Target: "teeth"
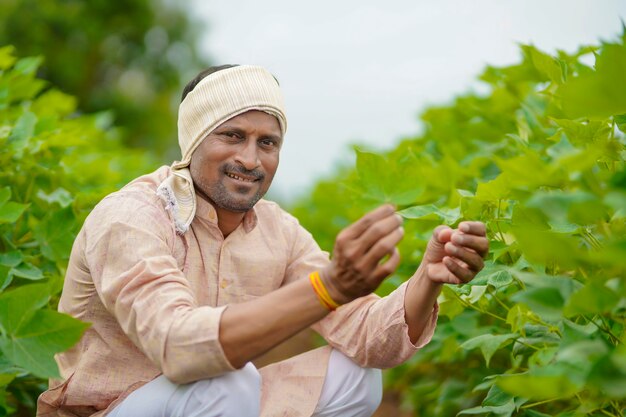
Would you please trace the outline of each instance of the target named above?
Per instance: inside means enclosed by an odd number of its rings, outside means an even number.
[[[252,179],[246,179],[230,173],[225,174],[231,178],[242,181],[249,182],[254,182],[254,180]]]

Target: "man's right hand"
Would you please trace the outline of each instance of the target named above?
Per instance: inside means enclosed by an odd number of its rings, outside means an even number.
[[[383,280],[397,269],[400,259],[397,245],[403,237],[402,219],[391,205],[383,205],[365,215],[360,219],[340,232],[337,236],[330,265],[320,272],[320,276],[334,301],[340,304],[346,303],[375,291]],[[381,262],[386,256],[390,256],[386,261]]]

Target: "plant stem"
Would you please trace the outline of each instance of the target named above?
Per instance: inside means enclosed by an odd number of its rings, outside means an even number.
[[[529,348],[533,349],[537,351],[541,350],[541,348],[535,346],[519,340],[520,339],[515,339],[515,342],[518,343],[519,343]]]
[[[454,294],[457,299],[465,306],[473,309],[483,314],[489,315],[490,316],[496,319],[506,322],[506,319],[490,312],[482,309],[464,300],[457,294],[453,291]]]
[[[595,322],[594,318],[589,319],[591,323],[595,325],[599,330],[609,335],[615,345],[621,344],[625,343],[617,336],[610,329],[602,316],[599,316],[601,321],[602,321],[603,326]]]
[[[495,289],[491,289],[493,288],[490,286],[488,286],[488,288],[489,292],[492,296],[505,310],[510,311],[510,307],[509,307],[500,300],[499,297],[497,297]]]
[[[552,398],[554,399],[549,399],[540,401],[533,403],[523,405],[521,408],[526,409],[526,408],[530,408],[547,403],[557,400],[559,398]]]
[[[601,411],[600,409],[600,412],[608,416],[615,417],[619,417],[607,411],[602,409]]]

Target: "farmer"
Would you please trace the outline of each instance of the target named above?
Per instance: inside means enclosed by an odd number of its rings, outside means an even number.
[[[436,299],[443,283],[462,283],[471,280],[482,267],[488,245],[482,222],[462,222],[456,230],[441,226],[435,230],[420,266],[411,279],[382,300],[371,292],[400,265],[397,246],[403,235],[402,222],[391,205],[382,205],[339,233],[331,258],[319,248],[310,234],[276,204],[262,199],[276,171],[287,124],[279,83],[265,69],[256,66],[226,66],[207,69],[186,86],[177,119],[182,160],[137,179],[101,201],[87,219],[72,248],[59,310],[92,324],[76,346],[56,357],[63,379],[51,381],[50,389],[39,397],[38,416],[128,416],[132,417],[233,416],[370,416],[379,405],[382,390],[380,368],[393,367],[407,360],[432,337],[437,318]],[[329,345],[259,369],[250,361],[311,325]]]

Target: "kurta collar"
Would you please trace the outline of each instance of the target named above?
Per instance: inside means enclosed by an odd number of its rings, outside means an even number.
[[[213,205],[198,195],[196,195],[196,209],[195,216],[204,220],[217,226],[218,224],[217,212]],[[248,233],[254,229],[258,220],[255,209],[254,207],[246,212],[244,216],[242,225],[245,232]]]

